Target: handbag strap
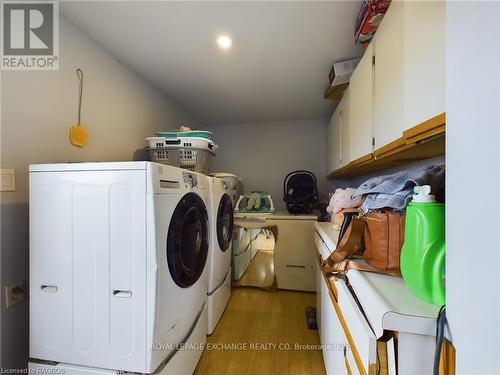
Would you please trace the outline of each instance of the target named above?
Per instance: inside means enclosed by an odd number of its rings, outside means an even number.
[[[355,261],[348,259],[330,266],[329,265],[325,267],[325,272],[330,275],[336,275],[340,273],[344,273],[345,274],[348,270],[353,269],[368,272],[383,274],[387,274],[393,276],[401,277],[401,274],[396,272],[386,271],[382,272],[382,271],[368,264]]]
[[[358,217],[353,217],[350,224],[350,231],[346,231],[346,232],[342,239],[337,246],[336,250],[330,254],[330,256],[325,260],[324,265],[326,267],[335,267],[335,265],[340,263],[349,258],[357,252],[361,250],[362,241],[365,224],[365,219]]]
[[[324,270],[327,274],[335,276],[346,273],[350,269],[356,269],[362,271],[387,274],[395,276],[401,276],[399,272],[382,271],[364,262],[356,262],[351,259],[356,253],[362,249],[363,236],[366,223],[366,217],[353,217],[348,229],[337,246],[337,248],[322,264]]]

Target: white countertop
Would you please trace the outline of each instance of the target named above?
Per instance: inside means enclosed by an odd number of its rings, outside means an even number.
[[[435,323],[439,311],[439,307],[428,303],[420,299],[407,287],[402,278],[387,275],[368,272],[364,272],[357,270],[349,270],[347,273],[347,278],[357,297],[377,337],[382,336],[384,330],[391,330],[401,332],[435,336]]]
[[[277,211],[273,213],[252,214],[252,213],[235,212],[234,215],[235,218],[253,219],[258,220],[268,220],[266,221],[273,220],[310,220],[317,221],[317,215],[310,214],[296,215],[291,214],[286,211]]]
[[[356,270],[348,270],[347,278],[359,301],[377,337],[382,336],[384,330],[390,330],[408,333],[428,335],[435,335],[435,321],[440,307],[425,302],[412,293],[401,278],[387,275]],[[331,251],[335,251],[339,232],[333,228],[332,223],[319,222],[315,224],[316,230]]]
[[[286,211],[277,211],[273,214],[268,216],[266,220],[310,220],[317,221],[317,215],[311,214],[307,214],[293,215]]]
[[[256,229],[263,228],[270,225],[276,225],[276,221],[312,221],[317,222],[317,215],[293,215],[285,211],[279,211],[272,214],[268,213],[255,214],[247,213],[234,213],[234,225],[250,229]]]

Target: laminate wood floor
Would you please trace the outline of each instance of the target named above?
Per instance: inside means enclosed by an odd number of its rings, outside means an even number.
[[[226,310],[213,334],[207,339],[207,346],[194,373],[198,375],[227,374],[245,375],[250,374],[325,374],[325,370],[321,352],[318,347],[320,343],[317,331],[308,329],[305,314],[306,306],[315,306],[315,294],[303,292],[284,291],[268,292],[252,288],[238,288],[233,291]]]
[[[274,251],[263,250],[259,250],[255,256],[251,261],[243,276],[238,281],[233,284],[236,286],[251,286],[263,288],[270,288],[273,286],[275,277],[274,266]]]

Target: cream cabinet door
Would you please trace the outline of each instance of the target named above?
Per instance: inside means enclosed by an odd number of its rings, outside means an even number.
[[[323,307],[322,302],[322,284],[324,283],[323,279],[323,275],[318,262],[317,262],[316,267],[316,320],[318,328],[318,332],[321,344],[323,342],[322,337],[322,311]]]
[[[326,153],[327,163],[326,161],[327,169],[327,174],[328,174],[341,167],[341,147],[340,132],[341,122],[340,115],[341,109],[339,105],[336,109],[331,118],[330,122],[328,126],[327,135],[327,142]]]
[[[343,97],[339,105],[341,109],[340,116],[340,167],[344,167],[350,162],[349,143],[349,134],[350,118],[349,114],[350,102],[350,91],[348,87],[344,93]]]
[[[373,94],[373,67],[372,63],[373,53],[373,43],[370,43],[365,52],[360,62],[353,73],[350,80],[349,97],[349,136],[349,159],[354,160],[372,152],[372,140]]]
[[[374,119],[373,126],[374,148],[375,150],[401,137],[405,129],[404,116],[404,67],[403,59],[404,55],[404,1],[393,1],[389,7],[374,38],[375,57],[374,74]]]
[[[446,3],[442,1],[411,1],[404,4],[404,43],[405,47],[404,64],[404,89],[405,115],[404,128],[408,129],[428,119],[445,112],[445,69]]]
[[[341,310],[350,334],[352,342],[360,357],[365,372],[369,374],[369,369],[372,364],[376,364],[377,358],[377,351],[376,337],[364,315],[346,284],[343,280],[340,280],[336,283],[338,292],[338,303]]]
[[[315,231],[314,227],[315,219],[295,219],[281,220],[270,219],[266,221],[270,227],[274,225],[278,227],[278,238],[275,244],[274,253],[274,267],[277,285],[279,289],[307,291],[315,292],[316,288],[316,282],[315,271],[317,262],[314,250],[314,235]]]
[[[328,293],[328,287],[325,280],[323,280],[323,296],[322,327],[322,341],[323,349],[322,349],[326,372],[329,375],[345,374],[344,348],[348,348],[347,340],[344,331]]]

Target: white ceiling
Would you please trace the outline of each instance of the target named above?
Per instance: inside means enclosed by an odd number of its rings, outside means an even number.
[[[157,2],[143,2],[115,1],[103,2],[69,1],[60,3],[62,12],[100,44],[142,76],[161,88],[206,125],[246,123],[314,118],[328,116],[332,111],[335,103],[322,98],[332,62],[360,56],[360,48],[353,45],[353,27],[360,1],[298,2]],[[215,39],[222,32],[233,38],[233,48],[223,52],[216,46]]]

